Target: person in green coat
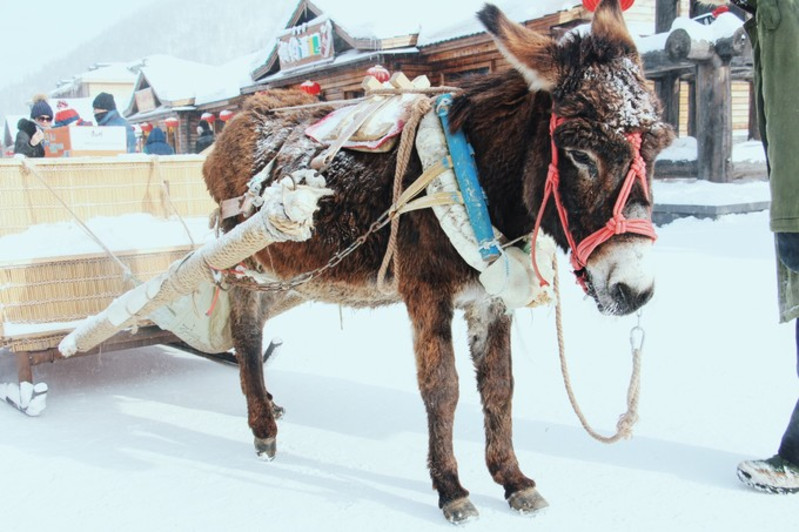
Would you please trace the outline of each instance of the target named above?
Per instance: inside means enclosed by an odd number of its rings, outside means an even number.
[[[796,93],[799,82],[799,0],[731,0],[734,4],[751,14],[744,27],[752,42],[754,69],[754,85],[760,133],[766,153],[771,194],[770,227],[775,236],[780,322],[794,321],[796,329],[797,369],[799,374],[799,261],[799,98]],[[777,454],[768,459],[744,461],[738,465],[737,472],[739,479],[750,487],[770,493],[799,493],[799,402],[797,402],[780,444]],[[705,0],[716,5],[726,3],[715,0]]]

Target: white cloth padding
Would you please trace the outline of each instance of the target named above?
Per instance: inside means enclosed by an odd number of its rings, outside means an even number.
[[[464,206],[460,204],[452,205],[437,205],[432,208],[442,228],[460,255],[470,266],[479,271],[483,271],[488,265],[479,252],[477,240]],[[416,145],[423,167],[426,170],[449,156],[449,152],[440,119],[432,110],[426,114],[420,122],[417,130]],[[459,193],[459,187],[453,170],[448,169],[433,180],[426,189],[428,194],[433,194],[442,192],[453,193]],[[502,236],[494,228],[494,237],[498,239]]]
[[[553,270],[552,254],[554,253],[554,243],[548,236],[543,239],[539,236],[536,247],[538,267],[550,286],[540,286],[540,282],[531,265],[531,257],[521,249],[514,247],[506,248],[500,258],[495,261],[484,271],[479,276],[480,281],[490,295],[501,298],[509,309],[525,307],[531,307],[551,303],[553,299],[551,285]]]
[[[229,319],[230,309],[229,292],[222,290],[218,292],[216,304],[213,303],[217,286],[205,281],[199,285],[192,294],[184,296],[173,302],[152,312],[148,317],[162,329],[170,331],[192,347],[206,353],[220,353],[231,349],[233,345]],[[210,316],[205,313],[214,306]]]
[[[514,247],[508,247],[500,258],[489,264],[481,256],[476,238],[465,208],[462,204],[434,205],[432,209],[442,228],[461,257],[472,267],[481,272],[480,281],[490,295],[500,297],[509,309],[544,304],[553,301],[551,286],[541,286],[533,268],[530,257],[523,251]],[[417,129],[416,147],[425,170],[449,156],[447,143],[439,117],[431,110],[422,119]],[[547,282],[551,282],[553,276],[552,259],[555,249],[554,241],[547,234],[539,233],[536,249],[538,266]],[[459,187],[453,170],[449,169],[434,179],[426,189],[428,194],[444,192],[459,195]],[[492,228],[496,239],[500,241],[504,238],[496,228]]]

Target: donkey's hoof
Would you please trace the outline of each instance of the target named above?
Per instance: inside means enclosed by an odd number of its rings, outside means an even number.
[[[547,501],[540,495],[535,487],[528,487],[512,494],[507,500],[511,508],[522,514],[534,514],[549,505]]]
[[[254,437],[254,444],[258,458],[265,461],[271,461],[275,458],[276,452],[276,440],[274,437],[270,438],[262,438]]]
[[[467,522],[475,520],[479,517],[479,513],[473,504],[469,501],[468,496],[448,502],[444,505],[442,509],[445,517],[448,521],[454,524],[463,524]]]

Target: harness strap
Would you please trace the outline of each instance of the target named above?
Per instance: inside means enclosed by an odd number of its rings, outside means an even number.
[[[631,232],[649,237],[654,241],[657,237],[651,221],[643,219],[627,219],[622,213],[636,180],[640,181],[646,197],[650,197],[646,177],[646,164],[640,153],[641,139],[640,133],[633,133],[626,136],[633,148],[635,155],[613,210],[613,217],[601,228],[584,239],[577,247],[572,254],[572,264],[575,269],[584,268],[591,253],[601,244],[615,235]]]
[[[406,203],[395,212],[402,214],[413,211],[428,208],[435,206],[442,206],[459,204],[463,206],[464,202],[462,196],[459,192],[439,192],[424,196],[415,200]]]
[[[532,237],[533,249],[550,195],[554,198],[559,218],[572,253],[570,260],[579,284],[587,291],[583,272],[591,253],[600,245],[615,235],[626,233],[634,233],[649,237],[654,241],[657,237],[650,219],[628,219],[623,215],[623,211],[635,182],[639,180],[647,199],[649,196],[645,162],[640,154],[641,134],[637,132],[625,135],[633,150],[634,156],[613,209],[613,215],[604,226],[587,237],[577,246],[569,228],[567,211],[561,199],[558,163],[558,150],[554,140],[554,132],[566,119],[556,115],[553,111],[550,121],[550,135],[551,157],[542,202],[539,209]],[[534,252],[531,259],[541,287],[549,284],[540,273]]]
[[[270,176],[276,157],[275,157],[259,172],[252,177],[248,183],[248,190],[243,195],[233,198],[222,200],[220,203],[220,218],[225,219],[233,217],[243,213],[247,218],[254,213],[256,209],[260,208],[263,202],[261,195],[266,181]]]

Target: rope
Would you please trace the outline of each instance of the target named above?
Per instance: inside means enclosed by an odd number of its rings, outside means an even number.
[[[55,198],[72,216],[78,224],[95,243],[102,248],[105,252],[122,270],[125,278],[133,281],[137,283],[139,282],[133,275],[129,267],[122,262],[77,215],[71,208],[47,182],[34,166],[26,159],[22,159],[22,164],[23,172],[30,174],[37,178],[48,190]]]
[[[432,109],[432,101],[428,98],[421,98],[414,102],[411,109],[411,115],[404,127],[401,136],[400,144],[398,149],[393,190],[393,204],[398,206],[402,191],[402,180],[407,168],[413,148],[417,128],[423,116]],[[397,246],[397,239],[400,217],[398,214],[391,217],[390,234],[386,253],[379,269],[377,279],[377,287],[382,293],[387,294],[395,293],[397,289],[398,263]],[[394,275],[393,280],[389,285],[385,281],[389,263],[393,263]]]
[[[163,178],[160,165],[160,159],[158,155],[153,155],[151,161],[151,173],[153,173],[161,184],[161,190],[162,194],[172,211],[177,217],[183,228],[189,240],[192,247],[196,247],[196,244],[185,221],[179,212],[171,197],[169,186],[169,182]],[[149,186],[147,193],[149,196]]]
[[[568,397],[572,407],[583,427],[590,436],[603,443],[609,444],[614,443],[623,438],[628,440],[632,435],[632,429],[638,418],[637,408],[638,409],[640,386],[640,364],[643,336],[637,348],[633,340],[632,334],[638,331],[642,332],[641,326],[636,326],[631,333],[631,339],[633,359],[633,366],[627,393],[627,411],[619,417],[616,427],[616,433],[611,436],[604,436],[596,432],[588,423],[578,404],[572,387],[566,362],[562,323],[562,313],[558,274],[557,258],[553,256],[553,287],[556,298],[556,319],[557,337],[561,370]]]

